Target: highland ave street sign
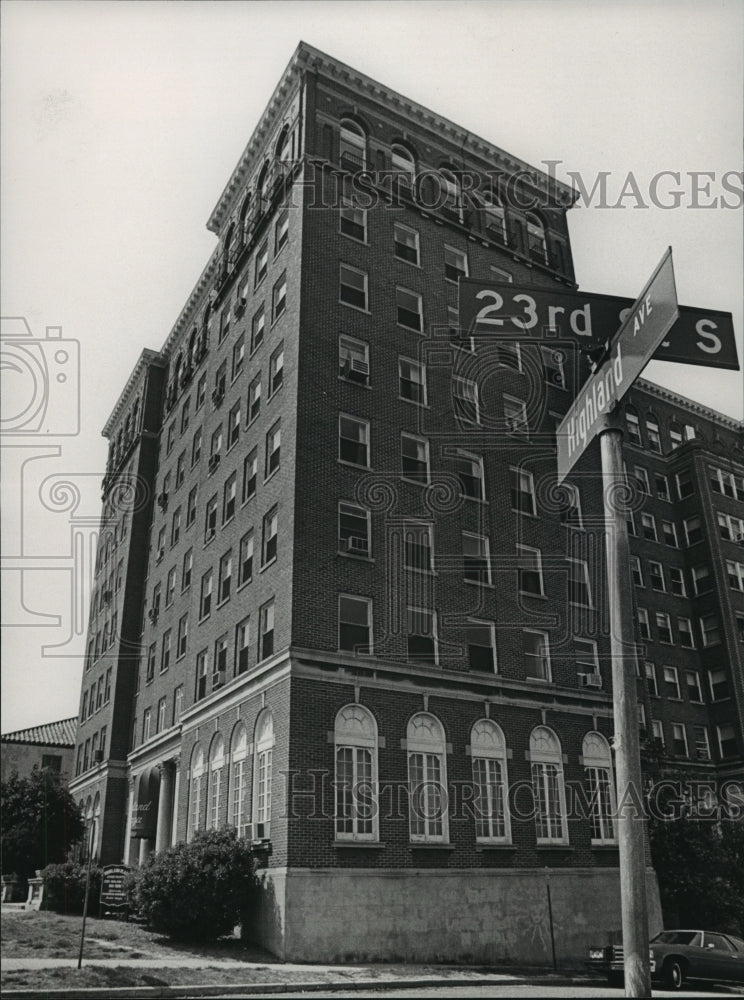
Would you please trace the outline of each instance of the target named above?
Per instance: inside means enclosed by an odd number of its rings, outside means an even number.
[[[558,482],[562,482],[594,437],[604,416],[626,394],[679,316],[671,252],[669,248],[614,339],[607,358],[599,369],[586,381],[557,430]]]
[[[459,321],[463,336],[522,332],[534,338],[541,337],[546,329],[552,329],[559,338],[573,338],[590,346],[600,345],[619,329],[634,305],[632,299],[577,291],[567,292],[539,287],[461,278],[459,282]],[[739,370],[732,315],[726,312],[679,306],[679,319],[654,352],[654,360],[691,364],[730,370]]]

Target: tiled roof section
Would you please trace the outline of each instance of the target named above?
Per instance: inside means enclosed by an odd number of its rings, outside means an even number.
[[[9,733],[3,734],[0,738],[2,742],[21,743],[62,747],[73,747],[75,743],[78,717],[66,719]]]

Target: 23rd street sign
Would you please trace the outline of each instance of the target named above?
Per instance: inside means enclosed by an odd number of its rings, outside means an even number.
[[[670,246],[613,340],[608,356],[600,368],[586,381],[557,430],[557,450],[558,482],[562,482],[595,436],[604,416],[627,393],[679,316],[671,250]]]

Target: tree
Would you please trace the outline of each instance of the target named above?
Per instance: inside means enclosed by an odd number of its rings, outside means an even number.
[[[248,905],[253,884],[253,863],[250,847],[245,840],[238,838],[233,828],[197,833],[191,842],[178,844],[162,852],[149,856],[145,864],[135,873],[134,894],[135,904],[152,929],[182,940],[211,940],[231,932],[242,920],[245,909]]]
[[[15,773],[0,785],[0,807],[2,811],[2,865],[4,873],[27,878],[50,863],[64,861],[70,849],[83,835],[84,823],[77,805],[56,771],[34,768],[29,777],[21,778]]]

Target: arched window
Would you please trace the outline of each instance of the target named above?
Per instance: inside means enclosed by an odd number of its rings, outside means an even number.
[[[633,444],[639,447],[643,447],[643,443],[641,435],[639,417],[637,412],[633,406],[629,405],[625,409],[625,429],[629,443]]]
[[[222,776],[224,765],[224,741],[222,735],[218,733],[212,739],[209,756],[208,812],[207,827],[216,830],[219,826],[220,812],[220,798],[222,783]]]
[[[202,781],[204,773],[204,754],[201,746],[198,742],[192,751],[190,773],[189,804],[189,814],[187,839],[191,839],[200,827],[202,820]]]
[[[361,127],[355,122],[348,119],[343,119],[340,126],[339,147],[339,161],[341,165],[353,170],[363,170],[366,165],[366,136]]]
[[[252,204],[250,192],[246,194],[241,209],[239,219],[240,236],[243,243],[247,242],[250,235],[249,230],[252,226],[253,214],[251,211]]]
[[[547,244],[544,225],[541,219],[534,213],[528,213],[526,217],[526,221],[528,252],[531,257],[547,264]]]
[[[530,754],[534,803],[537,832],[537,843],[568,843],[563,763],[560,741],[554,732],[546,726],[537,726],[530,735]]]
[[[439,171],[442,183],[442,193],[443,203],[442,208],[445,213],[458,219],[458,221],[461,217],[461,205],[460,184],[456,176],[450,169],[443,168]]]
[[[271,802],[272,792],[272,758],[274,739],[273,718],[270,710],[265,709],[259,714],[256,724],[254,738],[254,793],[253,800],[254,836],[259,839],[267,839],[270,835]]]
[[[391,151],[392,155],[391,160],[392,169],[399,177],[400,182],[407,186],[411,186],[414,182],[415,178],[415,160],[413,155],[408,148],[400,144],[394,144]]]
[[[506,227],[505,212],[503,207],[497,197],[491,194],[486,194],[483,199],[484,227],[487,235],[501,243],[506,243]]]
[[[683,442],[683,431],[681,425],[674,420],[670,425],[669,430],[671,449],[675,450],[681,446]]]
[[[419,713],[410,720],[407,730],[408,769],[410,802],[409,809],[410,837],[413,842],[446,842],[449,837],[447,803],[446,747],[444,729],[438,719],[429,713]]]
[[[614,818],[615,802],[611,752],[606,738],[595,730],[585,735],[582,746],[582,754],[586,777],[586,787],[590,809],[591,838],[593,843],[613,843],[616,839]]]
[[[85,848],[84,857],[88,858],[88,852],[92,853],[94,848],[93,831],[93,801],[91,796],[87,797],[84,814],[85,822]]]
[[[263,165],[258,177],[257,188],[258,193],[261,199],[265,199],[267,197],[268,191],[269,165],[267,160]]]
[[[484,718],[475,723],[471,731],[471,750],[474,792],[476,839],[482,841],[507,843],[511,841],[510,818],[506,802],[508,794],[506,744],[502,730],[495,722]]]
[[[248,802],[247,798],[248,780],[248,741],[247,732],[244,724],[240,721],[235,727],[232,737],[230,758],[231,764],[230,787],[230,822],[236,829],[239,836],[245,836],[248,820]]]
[[[334,731],[336,783],[336,838],[348,840],[379,840],[377,798],[377,726],[374,718],[368,710],[357,704],[350,704],[341,709],[336,716]]]
[[[232,255],[232,248],[234,232],[234,226],[231,225],[225,238],[223,253],[222,270],[224,274],[229,272],[233,264]]]
[[[289,159],[291,147],[289,141],[289,128],[286,124],[281,131],[275,147],[275,158],[281,161],[285,161]]]

